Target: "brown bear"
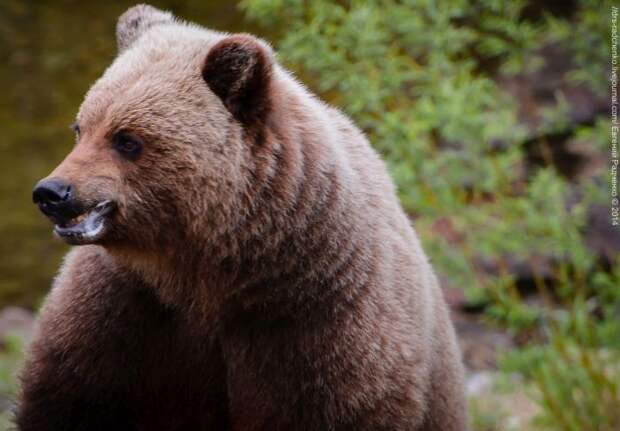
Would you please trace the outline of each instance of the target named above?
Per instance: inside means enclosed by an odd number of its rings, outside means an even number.
[[[399,202],[384,165],[362,134],[344,114],[318,100],[277,63],[268,44],[250,35],[226,35],[181,21],[148,5],[131,7],[117,22],[118,57],[87,94],[75,123],[76,142],[72,151],[50,176],[38,183],[32,195],[36,204],[55,223],[55,234],[73,246],[41,311],[37,332],[22,372],[22,388],[15,419],[20,431],[179,430],[285,431],[404,430],[462,431],[466,428],[463,372],[453,327],[435,275]]]

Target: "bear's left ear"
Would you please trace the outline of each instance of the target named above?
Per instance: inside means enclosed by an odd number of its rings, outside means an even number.
[[[202,72],[203,77],[209,87],[222,101],[226,107],[238,121],[247,126],[255,122],[263,120],[270,107],[270,96],[271,76],[274,65],[273,52],[267,44],[250,35],[240,34],[224,38],[211,48],[205,60]]]
[[[118,52],[121,53],[129,47],[145,32],[153,26],[163,24],[172,23],[176,20],[171,13],[163,11],[146,4],[140,4],[130,8],[121,15],[118,20],[116,30],[117,44]]]

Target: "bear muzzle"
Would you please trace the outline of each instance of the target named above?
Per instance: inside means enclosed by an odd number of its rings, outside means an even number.
[[[78,200],[74,192],[75,188],[58,177],[40,181],[33,190],[33,201],[46,216],[55,223],[54,232],[67,243],[74,245],[80,245],[93,243],[101,239],[108,227],[108,218],[116,208],[116,202],[109,200],[105,200],[88,205],[85,205]]]

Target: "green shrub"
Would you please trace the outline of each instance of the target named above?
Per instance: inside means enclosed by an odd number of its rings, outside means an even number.
[[[6,430],[13,429],[11,418],[10,408],[15,398],[17,386],[17,374],[18,365],[21,361],[23,357],[23,342],[22,335],[14,334],[8,334],[3,337],[2,344],[2,348],[0,352],[0,406],[0,430]]]

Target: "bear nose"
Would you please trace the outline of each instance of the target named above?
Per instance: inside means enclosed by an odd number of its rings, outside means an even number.
[[[45,179],[37,183],[33,191],[33,202],[38,205],[39,209],[45,214],[56,219],[71,218],[75,212],[73,209],[73,190],[72,186],[63,180],[58,178]]]

